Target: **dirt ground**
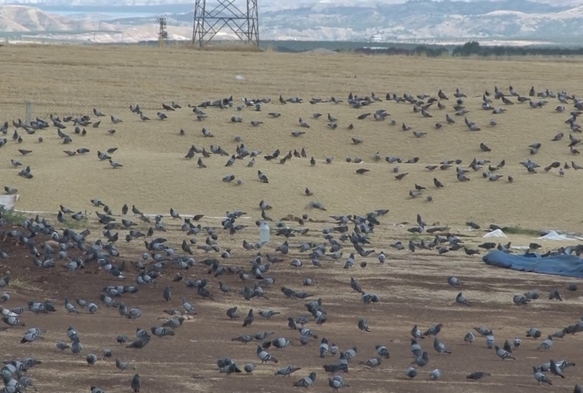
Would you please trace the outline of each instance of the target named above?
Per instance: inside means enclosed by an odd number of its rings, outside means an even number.
[[[537,327],[546,336],[581,319],[581,291],[567,292],[567,284],[578,280],[509,271],[484,265],[480,255],[467,256],[461,249],[440,256],[436,249],[407,251],[408,242],[431,242],[435,235],[410,233],[419,213],[429,226],[444,226],[438,235],[457,234],[470,249],[476,249],[490,224],[512,227],[507,238],[495,240],[520,252],[532,242],[540,242],[542,252],[578,243],[537,241],[538,230],[582,231],[577,197],[583,190],[582,171],[554,168],[546,172],[542,169],[553,162],[583,164],[568,145],[571,131],[566,121],[574,106],[571,98],[564,113],[557,113],[557,97],[536,110],[509,93],[510,84],[524,97],[530,88],[579,95],[583,88],[583,64],[569,60],[531,59],[504,61],[271,53],[200,52],[182,48],[71,46],[7,46],[0,48],[0,124],[8,120],[7,144],[0,148],[0,185],[19,189],[18,210],[40,212],[61,232],[67,226],[78,232],[87,226],[91,231],[86,241],[106,240],[91,201],[94,197],[108,204],[117,223],[130,218],[144,234],[150,226],[134,215],[120,216],[123,204],[134,205],[148,215],[162,214],[167,233],[158,231],[146,241],[162,235],[180,256],[182,240],[197,239],[194,268],[182,271],[183,282],[173,282],[179,266],[168,262],[154,283],[139,286],[139,292],[121,296],[127,307],[141,307],[143,316],[131,321],[99,301],[105,285],[134,285],[143,249],[143,237],[126,244],[127,229],[118,229],[120,256],[111,259],[115,266],[125,262],[125,279],[115,278],[89,261],[84,269],[68,273],[62,266],[68,259],[58,260],[56,268],[36,268],[28,251],[3,235],[0,249],[10,257],[0,260],[0,275],[9,277],[7,309],[24,306],[31,300],[53,300],[58,312],[38,316],[26,310],[21,319],[27,326],[46,330],[44,340],[20,345],[25,328],[17,327],[0,332],[2,359],[34,357],[44,362],[27,372],[41,392],[78,393],[95,384],[108,392],[128,392],[133,370],[118,372],[113,359],[133,362],[143,381],[142,392],[293,392],[293,382],[317,371],[314,393],[331,391],[323,365],[337,362],[339,356],[320,359],[317,348],[323,336],[343,350],[357,346],[358,353],[345,376],[348,392],[571,392],[576,381],[583,381],[580,333],[556,340],[550,352],[536,350],[542,341],[524,337],[528,328]],[[289,238],[290,251],[264,275],[276,279],[273,285],[262,285],[266,296],[246,301],[238,291],[257,282],[232,273],[214,278],[202,261],[215,257],[226,267],[238,266],[249,272],[256,253],[282,256],[274,250],[286,239],[276,236],[260,250],[244,250],[242,241],[259,242],[260,200],[270,203],[270,224],[309,229],[307,234]],[[308,252],[299,252],[300,244],[323,244],[322,229],[337,227],[330,215],[360,215],[380,208],[390,209],[370,236],[370,257],[357,256],[354,268],[342,269],[353,247],[344,240],[340,259],[322,256],[320,268],[313,267]],[[100,127],[86,126],[87,135],[76,134],[70,121],[63,130],[73,141],[65,145],[53,125],[30,136],[21,126],[17,131],[23,141],[13,141],[13,120],[24,119],[23,102],[33,102],[33,116],[42,118],[89,115],[94,122],[93,107],[105,113]],[[166,309],[181,309],[183,296],[198,312],[170,337],[154,337],[143,350],[130,349],[116,343],[117,335],[162,325]],[[431,359],[412,381],[404,375],[412,360],[409,332],[415,323],[423,330],[439,322],[444,325],[439,337],[454,353],[437,355],[431,338],[419,340]],[[266,331],[293,341],[292,347],[269,350],[280,364],[259,365],[255,341],[244,345],[230,340],[236,336]],[[301,346],[299,333],[287,327],[287,318],[307,315],[305,302],[320,298],[329,320],[322,325],[306,324],[319,337]],[[493,328],[496,344],[521,337],[522,345],[513,352],[517,359],[501,361],[480,337],[470,347],[462,338],[477,325]],[[448,96],[443,111],[432,104],[427,118],[413,110],[413,105],[385,100],[387,93],[437,96],[440,88]],[[549,387],[537,386],[531,369],[552,359],[577,363]],[[233,155],[241,142],[250,151],[261,151],[249,169],[249,156],[226,168],[227,156],[196,154],[192,161],[184,158],[191,145],[209,151],[213,144]],[[252,376],[219,374],[217,358],[232,357],[241,368],[247,361],[258,364]],[[202,232],[194,237],[180,230],[183,221],[167,216],[172,207],[185,218],[202,213]],[[55,348],[73,325],[85,348],[80,356]],[[204,108],[207,118],[198,122],[191,106],[233,95],[233,109]],[[98,313],[67,314],[63,298],[93,300],[99,307]],[[220,217],[239,208],[246,213],[236,222],[249,226],[233,235],[222,229]],[[463,116],[454,116],[455,88],[465,92],[466,117],[482,129],[468,132]],[[354,110],[345,102],[350,91],[361,96],[375,92],[382,100]],[[216,228],[220,252],[229,251],[229,258],[197,248],[207,240],[207,227]],[[391,355],[372,371],[358,363],[376,356],[375,345],[386,345]],[[183,283],[187,278],[207,280],[212,300],[204,299]],[[365,292],[378,294],[381,302],[365,305],[350,285],[350,276],[358,280]],[[525,306],[514,306],[512,297],[530,290],[540,291],[541,298]],[[484,90],[492,92],[493,106],[508,109],[503,115],[480,109]],[[100,355],[104,347],[113,350],[113,357],[88,367],[84,357],[91,352]],[[63,225],[55,220],[60,204],[87,217],[77,223],[67,213]],[[271,98],[258,112],[246,107],[237,112],[243,98]],[[506,163],[501,169],[469,169],[472,158]],[[97,152],[117,147],[111,158],[124,166],[115,170],[97,158]],[[391,115],[384,121],[358,120],[358,115],[384,109]],[[287,299],[280,290],[284,286],[314,295],[305,300]],[[273,375],[280,365],[302,367],[289,378]],[[307,156],[279,164],[279,158],[304,147]],[[427,171],[426,166],[461,158],[450,169]],[[415,164],[387,164],[388,156],[419,159]],[[512,105],[493,99],[495,85],[509,95]],[[250,307],[256,311],[255,321],[249,328],[240,326]],[[531,175],[519,162],[530,158],[541,166]],[[465,378],[475,370],[493,374],[476,383]],[[456,167],[469,170],[470,182],[457,181]],[[138,103],[150,121],[143,121],[128,108]],[[62,151],[88,147],[91,153],[69,157]],[[344,102],[309,104],[313,96],[329,100],[333,95]],[[486,170],[504,175],[499,181],[489,181],[481,174]],[[371,332],[361,333],[357,327],[358,318],[367,319]],[[281,312],[268,320],[256,314],[265,308]],[[224,313],[236,305],[241,317],[233,322]],[[458,306],[455,298],[461,290],[472,306]],[[429,381],[429,372],[437,367],[443,372],[440,381]],[[19,225],[27,214],[13,213],[6,220]],[[25,166],[31,166],[32,180],[16,175]],[[565,298],[560,302],[546,299],[554,288]],[[230,173],[243,182],[238,186],[221,180]],[[461,289],[446,283],[451,274],[462,280]],[[271,162],[263,158],[279,147],[282,156]],[[279,98],[299,97],[305,102],[280,104]],[[283,219],[289,216],[309,216],[304,224]],[[173,112],[161,108],[173,101],[183,106]],[[161,296],[166,285],[171,287],[172,299],[168,302]],[[307,209],[309,202],[321,202],[327,210]],[[336,130],[329,129],[327,115],[338,118]],[[418,198],[409,197],[416,185],[425,187]],[[269,184],[258,181],[257,170],[268,175]],[[529,154],[529,144],[543,144],[536,154]],[[34,240],[39,249],[48,238],[39,234]],[[383,265],[376,258],[381,249],[389,257]],[[234,290],[225,294],[219,290],[219,280]],[[468,230],[469,219],[481,225],[480,230]],[[361,158],[364,164],[346,163],[346,157]],[[550,142],[559,131],[565,133],[562,141]],[[300,268],[289,265],[296,257],[304,262]],[[403,252],[389,246],[402,240]],[[157,112],[167,113],[167,120],[157,120]],[[307,133],[297,138],[290,135],[299,129]],[[70,249],[68,256],[88,257]],[[305,278],[313,279],[313,286],[303,286]],[[230,117],[241,116],[244,121],[233,123]],[[403,180],[395,180],[397,174],[409,173]],[[113,125],[110,115],[124,120]],[[428,132],[417,139],[412,131]],[[445,123],[446,112],[456,123]],[[402,131],[403,122],[411,126],[411,131]],[[371,171],[357,176],[358,167]],[[299,127],[300,117],[311,127]],[[215,137],[203,137],[203,127]],[[480,150],[480,143],[486,144],[492,151]],[[445,185],[436,189],[434,177]],[[256,128],[251,119],[264,122]],[[9,160],[21,161],[16,169]],[[33,151],[23,156],[18,149]],[[206,168],[197,166],[200,157]]]
[[[385,251],[389,259],[381,265],[375,257],[356,257],[357,264],[349,270],[342,269],[349,246],[341,259],[322,258],[322,268],[312,267],[306,254],[298,251],[297,246],[307,241],[322,242],[318,230],[333,223],[307,223],[313,229],[307,235],[289,239],[290,252],[281,263],[272,264],[267,276],[275,278],[275,285],[264,287],[266,297],[247,301],[237,292],[254,281],[246,282],[232,274],[214,278],[201,261],[215,255],[195,250],[196,267],[182,272],[185,278],[207,279],[213,300],[202,299],[194,290],[171,280],[179,270],[170,263],[153,284],[140,286],[139,292],[121,297],[128,307],[139,306],[144,315],[136,321],[120,317],[116,308],[108,308],[98,300],[102,288],[108,285],[133,285],[137,270],[133,264],[141,254],[135,246],[119,244],[122,256],[112,260],[116,264],[126,260],[126,280],[116,279],[89,262],[83,271],[68,272],[58,264],[54,269],[34,268],[29,252],[5,240],[0,247],[11,257],[0,261],[0,271],[13,279],[6,289],[12,295],[5,307],[25,306],[28,300],[53,300],[58,311],[47,315],[35,315],[27,311],[21,316],[26,326],[46,330],[45,339],[28,344],[18,344],[25,328],[12,328],[0,334],[4,359],[34,357],[44,362],[27,373],[41,391],[79,392],[94,384],[109,392],[128,392],[133,371],[118,372],[113,360],[100,360],[93,366],[87,366],[85,356],[91,352],[99,355],[106,347],[122,360],[134,362],[142,378],[144,392],[220,391],[225,392],[293,392],[293,382],[314,371],[318,374],[314,392],[330,392],[322,365],[336,362],[339,356],[318,358],[318,345],[323,336],[343,350],[357,345],[358,353],[345,376],[349,392],[494,392],[571,391],[575,383],[583,379],[579,366],[567,368],[565,379],[553,378],[553,387],[538,387],[530,368],[556,358],[581,364],[580,334],[557,339],[549,352],[536,350],[542,340],[526,339],[526,330],[534,326],[547,335],[580,319],[581,292],[567,292],[567,283],[578,281],[564,278],[509,271],[484,265],[480,255],[466,256],[455,251],[439,257],[435,251],[398,251],[388,246],[394,239],[410,239],[405,230],[383,218],[371,238],[370,248]],[[174,337],[152,338],[151,343],[142,350],[128,349],[116,343],[116,335],[124,333],[132,340],[135,329],[162,325],[163,309],[181,309],[182,296],[195,306],[197,315],[177,329]],[[436,323],[445,324],[439,337],[453,353],[438,355],[432,347],[432,339],[419,340],[431,360],[412,381],[405,377],[405,371],[413,359],[409,348],[411,327],[416,323],[423,330]],[[242,334],[254,334],[262,331],[273,331],[271,338],[284,337],[294,342],[289,348],[269,350],[280,361],[278,365],[260,365],[255,353],[257,341],[245,345],[230,340]],[[299,333],[287,327],[287,318],[308,314],[303,303],[320,297],[329,319],[321,327],[312,322],[305,325],[319,336],[304,346],[299,343]],[[513,352],[518,360],[501,360],[486,347],[484,338],[477,338],[474,344],[466,346],[462,337],[477,325],[493,329],[496,343],[501,344],[507,339],[522,338],[522,345]],[[219,373],[215,360],[229,356],[241,366],[250,361],[258,365],[253,375],[227,375]],[[93,301],[101,307],[96,314],[68,314],[62,305],[64,297]],[[77,330],[85,349],[81,355],[55,349],[56,342],[67,341],[66,330],[71,325]],[[391,354],[378,369],[370,370],[357,363],[376,356],[375,345],[385,345]],[[247,268],[256,252],[237,249],[237,257],[221,260],[221,265]],[[365,292],[379,294],[380,303],[363,305],[360,295],[350,288],[350,277],[357,279]],[[542,297],[525,307],[512,304],[512,295],[538,290]],[[240,244],[243,239],[254,240],[252,228],[233,237],[219,232],[221,244]],[[305,301],[285,298],[280,289],[282,285],[314,295]],[[458,231],[469,248],[482,242],[481,232]],[[301,367],[291,378],[273,376],[278,367],[289,365]],[[479,382],[467,381],[465,376],[474,371],[488,372],[493,375]],[[249,328],[240,326],[250,307],[256,311],[255,321]],[[284,239],[275,238],[260,251],[277,256],[274,250]],[[460,289],[471,303],[471,307],[457,305],[454,299]],[[230,320],[224,313],[231,306],[239,307],[240,320]],[[171,247],[180,248],[174,228],[170,227],[167,236]],[[548,292],[557,288],[565,299],[561,302],[546,299]],[[368,321],[371,332],[361,334],[356,323],[362,317]],[[281,312],[268,320],[256,314],[262,308]],[[452,274],[462,281],[462,288],[448,286],[447,279]],[[443,372],[438,382],[429,381],[429,372],[436,368]],[[166,284],[172,289],[172,301],[166,302],[161,295]],[[235,291],[225,294],[218,290],[218,279]],[[289,265],[293,258],[301,258],[306,264],[298,269]],[[527,239],[511,236],[508,240],[520,246]],[[203,219],[203,226],[216,226],[217,221]],[[304,278],[312,278],[314,286],[303,286]],[[46,238],[39,236],[36,244],[43,244]],[[359,266],[362,261],[368,262],[365,268]]]

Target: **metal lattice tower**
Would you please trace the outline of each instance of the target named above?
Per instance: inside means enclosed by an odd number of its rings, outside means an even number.
[[[257,0],[217,0],[208,5],[206,0],[195,0],[193,35],[192,44],[198,43],[199,47],[203,48],[223,29],[228,28],[242,41],[259,47],[259,24]]]

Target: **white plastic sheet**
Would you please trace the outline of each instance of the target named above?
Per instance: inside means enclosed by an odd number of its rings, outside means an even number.
[[[4,207],[7,210],[13,209],[21,196],[18,194],[13,194],[15,195],[0,195],[0,206]]]

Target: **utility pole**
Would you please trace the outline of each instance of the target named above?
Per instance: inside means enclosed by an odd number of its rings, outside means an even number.
[[[156,19],[159,24],[158,43],[159,48],[160,47],[164,46],[164,43],[168,36],[168,34],[166,30],[167,25],[166,18],[164,17],[160,17]]]

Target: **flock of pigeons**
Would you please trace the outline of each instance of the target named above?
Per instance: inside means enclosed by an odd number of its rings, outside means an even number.
[[[187,217],[170,208],[170,219],[180,221],[182,242],[175,244],[166,238],[167,228],[162,215],[148,216],[134,206],[123,205],[120,216],[101,200],[92,198],[91,204],[97,209],[95,219],[103,231],[96,239],[90,230],[61,229],[71,219],[84,223],[87,218],[84,214],[61,205],[54,224],[38,216],[13,225],[0,218],[0,230],[4,242],[11,242],[30,252],[35,269],[65,268],[70,274],[93,267],[99,268],[100,274],[111,275],[112,285],[100,289],[100,302],[65,298],[62,305],[46,301],[31,300],[26,307],[9,307],[11,277],[0,278],[2,320],[6,329],[23,329],[21,343],[34,345],[46,332],[32,325],[38,320],[32,315],[55,312],[68,314],[72,324],[66,332],[69,342],[56,342],[57,350],[83,354],[82,336],[74,329],[74,314],[117,312],[130,320],[142,317],[141,308],[127,306],[124,299],[140,291],[157,290],[156,279],[174,269],[174,283],[182,282],[204,299],[219,300],[222,293],[235,292],[247,301],[261,297],[306,299],[302,307],[309,313],[287,317],[286,328],[299,332],[299,342],[325,360],[322,370],[310,372],[292,383],[297,387],[311,387],[319,383],[318,374],[328,373],[327,383],[334,391],[350,386],[344,377],[358,353],[357,346],[342,350],[324,335],[329,318],[324,300],[314,298],[317,287],[312,279],[306,278],[303,283],[311,292],[296,290],[287,285],[280,286],[281,294],[273,288],[277,281],[278,264],[285,263],[297,269],[309,264],[317,268],[342,260],[344,269],[352,269],[359,258],[362,269],[374,258],[381,264],[391,262],[388,255],[370,248],[377,228],[388,209],[377,210],[360,215],[334,215],[317,240],[312,240],[307,213],[294,221],[297,226],[276,219],[272,234],[286,239],[264,253],[265,242],[243,241],[242,250],[227,244],[230,236],[240,232],[247,236],[248,226],[237,221],[247,213],[239,210],[227,212],[220,226],[202,226],[203,215]],[[559,101],[556,112],[568,112],[569,151],[578,155],[576,146],[582,141],[574,136],[581,131],[577,119],[583,109],[583,101],[565,92],[553,93],[547,90],[537,93],[532,89],[527,96],[521,96],[511,86],[508,94],[496,89],[483,95],[482,109],[501,115],[510,105],[526,103],[534,110],[545,106],[551,99]],[[75,136],[65,132],[72,123],[76,135],[85,135],[89,127],[98,128],[106,114],[94,108],[93,116],[67,117],[51,116],[49,120],[36,119],[28,125],[19,120],[0,127],[3,135],[12,134],[13,143],[0,138],[0,148],[22,142],[24,137],[55,128],[63,144],[70,145]],[[447,232],[447,227],[431,227],[417,214],[417,224],[409,228],[410,233],[432,234],[432,242],[410,240],[407,246],[399,241],[389,245],[396,250],[434,249],[440,254],[462,250],[469,256],[494,247],[510,253],[510,246],[487,242],[474,249],[466,245],[461,238]],[[255,334],[244,333],[232,338],[232,342],[256,342],[255,362],[240,364],[228,357],[216,360],[218,371],[227,375],[244,372],[250,374],[261,364],[285,362],[285,358],[275,357],[272,348],[283,349],[291,344],[291,339],[265,331]],[[165,322],[148,330],[138,329],[134,338],[118,335],[117,342],[136,349],[146,348],[152,337],[179,336],[179,328],[190,315],[196,314],[194,306],[183,298],[180,309],[163,310],[169,316]],[[452,354],[439,335],[444,325],[436,324],[423,331],[416,324],[410,331],[411,366],[402,373],[408,378],[416,378],[422,367],[431,365],[429,352],[420,346],[423,339],[431,337],[435,354]],[[236,153],[229,153],[219,146],[211,145],[209,149],[192,146],[185,155],[186,159],[197,158],[199,168],[207,168],[204,160],[212,155],[227,156],[226,168],[247,158],[247,166],[252,167],[263,152],[248,149],[239,137]],[[26,371],[42,363],[38,358],[8,360],[0,370],[6,393],[21,392],[35,385]],[[230,97],[189,107],[199,121],[204,122],[210,110],[235,108],[237,114],[231,116],[232,123],[241,123],[243,110],[261,111],[272,102],[269,98],[245,100],[238,107]],[[522,343],[518,337],[496,343],[492,329],[486,326],[477,326],[462,339],[469,344],[484,336],[488,348],[501,360],[514,359]],[[433,117],[431,109],[444,110],[450,98],[441,89],[436,96],[387,94],[385,100],[409,105],[422,117]],[[348,106],[362,111],[355,121],[370,119],[397,124],[385,110],[366,111],[370,105],[384,100],[373,93],[369,96],[348,95]],[[574,363],[554,357],[547,363],[532,368],[536,383],[552,385],[551,376],[565,378],[564,372]],[[463,118],[469,131],[480,131],[480,126],[468,119],[462,91],[457,88],[452,98],[454,113],[444,115],[445,121],[434,123],[437,129],[456,122],[455,117]],[[145,248],[139,260],[127,267],[116,245],[121,236],[128,243],[143,239]],[[583,331],[583,320],[550,334],[538,345],[538,349],[552,351],[553,339]],[[495,172],[505,166],[504,160],[495,166],[485,160],[474,160],[469,167],[473,171],[482,171],[483,177],[495,181],[503,177]],[[377,355],[359,362],[361,367],[376,368],[390,357],[390,348],[380,343],[374,347]],[[427,170],[455,168],[458,181],[469,181],[468,170],[461,167],[461,159],[426,166]],[[278,149],[262,158],[283,164],[294,158],[308,158],[305,149],[283,153]],[[364,291],[356,279],[351,278],[348,284],[359,294],[364,304],[380,302],[380,296]],[[161,121],[170,121],[172,112],[183,109],[178,103],[164,104],[156,116]],[[116,170],[124,166],[112,159],[115,148],[96,152],[98,159],[107,162]],[[33,180],[32,169],[13,157],[11,163],[22,177]],[[536,291],[514,296],[513,301],[518,307],[540,297]],[[115,358],[114,352],[106,348],[102,355],[88,353],[85,361],[90,365],[102,358]],[[575,163],[553,162],[543,170],[582,169]],[[274,371],[275,375],[289,376],[302,368],[297,365],[286,365]],[[259,204],[262,221],[273,221],[268,214],[271,206],[263,199]],[[140,392],[142,381],[138,372],[127,383],[134,392]],[[418,157],[407,159],[390,156],[383,160],[393,164],[418,162]],[[250,327],[257,316],[252,307],[243,319],[242,328]],[[354,330],[371,331],[365,317],[354,320]],[[341,104],[343,100],[332,97],[328,99],[311,99],[310,104]],[[143,121],[151,121],[138,105],[131,105],[129,110]],[[6,265],[23,262],[13,260],[0,243],[0,257]],[[116,367],[122,372],[137,367],[116,357]],[[229,288],[221,277],[240,279],[242,288]],[[467,375],[468,380],[478,380],[491,375],[485,371],[474,371]],[[280,98],[279,105],[302,104],[301,97]],[[470,301],[460,291],[454,299],[459,306],[471,306]],[[435,368],[428,372],[430,380],[437,380],[448,371]],[[535,173],[540,166],[530,159],[522,163],[528,172]],[[68,156],[91,153],[89,148],[82,147],[64,152]],[[277,310],[264,309],[256,313],[264,319],[280,314]],[[172,299],[171,286],[165,286],[159,295],[168,302]],[[333,130],[339,127],[338,122],[329,112],[326,125]],[[225,315],[230,319],[239,319],[237,307],[231,307]],[[525,336],[536,338],[544,336],[538,329],[530,328]],[[409,196],[417,198],[425,188],[416,184]],[[270,183],[267,174],[259,169],[257,176],[262,183]],[[306,118],[298,118],[298,126],[303,129],[311,128]],[[541,148],[541,142],[528,146],[532,156]],[[460,279],[448,277],[448,285],[461,287]],[[399,180],[408,175],[394,166],[395,177]],[[254,254],[250,261],[240,265],[244,252]],[[310,202],[310,208],[327,210],[320,202]],[[109,119],[114,126],[123,120],[110,114]],[[202,136],[213,139],[212,132],[203,127]],[[5,185],[7,194],[18,193],[16,188]],[[283,115],[273,109],[267,116],[277,118]],[[356,173],[363,176],[369,169],[360,166]],[[90,386],[91,393],[105,392],[97,386]],[[291,137],[300,138],[305,131],[293,131]],[[235,181],[235,175],[226,175],[223,182]],[[413,130],[414,137],[422,138],[426,133]],[[560,294],[555,291],[548,298],[560,300]],[[262,121],[251,120],[251,126],[261,127]],[[34,152],[19,148],[22,157]],[[443,183],[435,177],[434,187],[443,187]],[[561,141],[564,135],[561,131],[552,141]],[[559,252],[582,252],[577,247]],[[412,129],[403,122],[400,126],[405,132]],[[468,221],[470,228],[479,229],[479,225]],[[375,161],[383,159],[379,151],[374,156]],[[482,143],[480,149],[487,152],[490,148]],[[315,112],[311,118],[318,119],[323,115]],[[357,157],[345,160],[358,162],[363,160]],[[581,392],[581,386],[575,385],[574,392]],[[316,165],[315,157],[310,157],[311,165]],[[326,163],[332,163],[333,157],[326,157]],[[493,118],[488,126],[497,126]],[[363,142],[353,138],[354,145]],[[305,195],[313,195],[307,187]]]

